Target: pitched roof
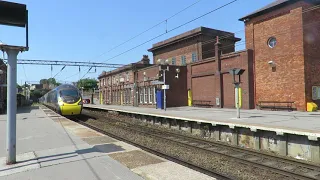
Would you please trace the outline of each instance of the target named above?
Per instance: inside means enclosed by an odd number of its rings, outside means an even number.
[[[285,6],[289,4],[295,3],[296,2],[301,0],[275,0],[275,1],[254,12],[239,19],[241,21],[243,21],[249,18],[255,17],[271,11]],[[304,0],[310,3],[319,3],[320,1],[318,0]]]

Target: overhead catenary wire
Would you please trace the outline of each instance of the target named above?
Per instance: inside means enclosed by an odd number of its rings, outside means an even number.
[[[166,23],[166,32],[164,33],[168,33],[167,28],[167,24],[168,20],[172,19],[173,18],[181,13],[197,4],[203,0],[198,0],[188,6],[177,12],[164,20],[163,20],[147,29],[129,39],[105,52],[104,52],[98,56],[92,59],[95,59],[104,55],[109,52],[110,52],[115,49],[129,42],[145,33],[164,23]],[[89,71],[83,76],[83,77],[89,73]],[[91,61],[90,59],[89,63]],[[81,77],[80,80],[82,79]]]
[[[120,56],[137,48],[141,46],[158,38],[166,34],[182,27],[203,17],[204,17],[214,12],[232,4],[238,1],[239,0],[235,0],[231,1],[208,12],[197,17],[186,22],[171,29],[164,33],[160,34],[159,35],[152,38],[142,43],[119,54],[108,59],[102,62],[106,62]],[[83,77],[88,74],[89,71],[83,76]]]
[[[305,27],[320,26],[320,20],[318,21],[317,21],[303,25],[304,26],[300,26],[296,28],[293,28],[287,29],[283,31],[277,32],[279,33],[275,33],[271,34],[274,36],[276,35],[287,34],[289,32],[293,32],[298,31]],[[230,47],[230,46],[234,46],[234,47],[246,44],[247,45],[249,45],[253,43],[254,42],[240,41],[236,43],[240,43],[238,44],[234,44],[236,45],[231,44],[229,45],[223,46],[220,48],[218,49],[221,50],[226,49]],[[204,51],[203,50],[202,54],[207,54],[211,52],[215,52],[215,49],[210,49],[212,50]],[[267,38],[271,36],[269,35],[265,35],[263,36],[259,36],[259,38]],[[216,39],[215,40],[216,42]]]
[[[26,80],[27,82],[28,80],[25,69],[24,65],[22,64],[23,69]]]
[[[153,40],[162,36],[167,33],[167,32],[166,32],[146,41],[143,43],[136,46],[121,53],[106,60],[105,62],[115,58],[124,54],[145,44]],[[237,1],[237,0],[233,1],[232,1],[222,6],[207,13],[194,19],[172,29],[168,31],[169,32],[170,32],[185,25],[198,19],[213,12]],[[320,8],[320,5],[317,5],[304,10],[301,12],[304,13],[309,12]],[[235,35],[233,34],[229,34],[231,35],[227,35],[219,37],[219,40],[221,40]],[[246,31],[243,29],[238,31],[236,32],[239,32]],[[211,40],[211,41],[205,43],[209,43],[214,41],[215,40]],[[87,73],[83,76],[84,77]],[[242,43],[241,45],[243,45]]]
[[[233,36],[238,33],[246,31],[244,30],[246,29],[243,29],[239,30],[231,34],[222,36],[219,37],[219,40],[222,40]],[[302,14],[315,10],[320,8],[320,5],[314,5],[316,6],[312,6],[308,8],[303,10],[301,13]],[[210,40],[203,43],[209,43],[217,41],[215,40],[217,39],[212,39],[214,40]]]
[[[184,26],[199,19],[208,15],[229,5],[230,5],[238,1],[239,0],[233,0],[223,5],[208,12],[195,18],[173,28],[169,30],[168,29],[168,33],[170,32],[171,32]],[[105,62],[111,60],[135,49],[147,43],[164,35],[167,34],[167,33],[161,33],[163,34],[159,34],[159,35],[148,40],[123,52],[108,59],[102,62]]]
[[[92,59],[95,59],[104,55],[109,52],[110,52],[119,47],[129,42],[145,33],[155,28],[164,23],[166,23],[166,25],[167,26],[168,19],[169,20],[173,18],[183,12],[197,4],[203,0],[198,0],[196,1],[184,8],[167,18],[150,27],[134,36],[119,44],[112,48],[107,51],[106,51],[94,58]],[[166,31],[167,31],[167,27],[166,27]]]
[[[66,65],[64,65],[58,73],[56,73],[54,77],[52,78],[54,78],[65,69]]]

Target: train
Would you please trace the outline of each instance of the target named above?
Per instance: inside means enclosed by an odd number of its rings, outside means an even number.
[[[81,114],[83,107],[83,103],[81,94],[79,90],[79,89],[72,85],[68,84],[63,84],[53,89],[40,98],[39,99],[40,103],[45,105],[60,114],[64,116],[76,116]]]

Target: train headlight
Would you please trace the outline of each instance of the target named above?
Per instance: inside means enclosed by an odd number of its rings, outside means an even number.
[[[58,102],[59,106],[63,106],[65,104],[61,101]]]

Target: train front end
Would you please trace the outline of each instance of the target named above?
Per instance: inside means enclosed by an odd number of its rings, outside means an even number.
[[[58,104],[59,106],[61,115],[70,116],[76,115],[80,115],[82,111],[83,105],[82,98],[78,90],[79,89],[75,89],[71,88],[69,89],[61,89],[59,92]]]

